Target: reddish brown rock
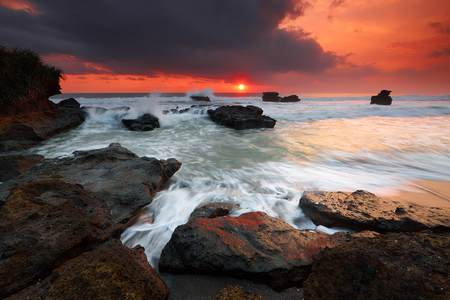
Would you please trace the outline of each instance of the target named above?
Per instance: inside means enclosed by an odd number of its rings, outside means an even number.
[[[214,218],[228,215],[232,210],[236,209],[240,206],[239,205],[230,203],[209,203],[205,205],[195,209],[191,214],[189,217],[189,221],[191,221],[198,218]]]
[[[329,227],[340,227],[352,229],[357,231],[370,230],[382,233],[389,232],[414,232],[424,230],[430,230],[438,232],[446,231],[450,230],[450,208],[439,208],[415,206],[406,206],[391,200],[381,198],[367,191],[359,190],[354,192],[339,192],[309,191],[305,192],[300,200],[300,206],[305,214],[317,225],[323,225]]]
[[[68,260],[102,243],[113,236],[118,236],[120,233],[105,203],[95,198],[93,194],[85,191],[81,186],[66,183],[59,180],[47,180],[21,184],[12,190],[0,211],[0,298],[10,295],[47,277],[53,270]]]
[[[352,240],[351,234],[341,232],[330,236],[321,232],[298,230],[283,221],[268,216],[261,212],[245,213],[238,217],[198,218],[176,228],[171,239],[162,252],[159,267],[161,272],[202,274],[219,276],[224,275],[234,277],[252,279],[265,284],[278,291],[294,286],[301,286],[303,281],[309,276],[312,257],[326,247],[332,247],[340,243]]]
[[[214,300],[263,300],[263,296],[256,294],[252,294],[244,290],[242,286],[229,286],[221,290]]]
[[[72,299],[76,300],[99,299],[168,299],[170,291],[153,268],[149,265],[143,247],[137,246],[132,249],[123,246],[119,240],[111,240],[91,252],[87,252],[67,262],[53,272],[51,276],[13,296],[9,299]]]
[[[443,233],[422,232],[418,233],[391,233],[368,239],[363,238],[325,250],[318,254],[312,268],[312,273],[304,284],[304,299],[308,300],[337,299],[392,299],[396,300],[411,299],[450,299],[450,233]]]
[[[31,154],[33,155],[8,155],[0,156],[0,182],[4,182],[23,174],[30,168],[34,165],[42,161],[44,157],[40,155]]]

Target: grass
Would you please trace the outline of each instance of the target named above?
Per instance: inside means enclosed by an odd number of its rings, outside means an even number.
[[[9,104],[16,103],[33,98],[38,95],[45,95],[50,96],[59,93],[59,80],[64,78],[62,70],[56,67],[47,65],[44,63],[38,54],[28,49],[10,48],[0,45],[0,104]]]

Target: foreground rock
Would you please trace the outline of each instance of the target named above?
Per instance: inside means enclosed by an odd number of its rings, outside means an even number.
[[[122,123],[129,129],[133,131],[150,131],[156,128],[160,128],[159,119],[151,114],[145,114],[135,119],[122,119]]]
[[[208,110],[208,113],[212,121],[220,125],[239,130],[247,129],[262,128],[272,128],[275,126],[276,120],[273,119],[267,116],[262,115],[263,111],[260,107],[249,105],[245,107],[241,106],[223,106],[218,108],[214,110]]]
[[[23,174],[30,168],[44,159],[44,157],[40,155],[8,155],[0,156],[0,182],[4,182],[12,179],[19,176],[19,175]]]
[[[144,206],[151,203],[155,193],[163,189],[166,183],[182,164],[175,159],[159,160],[155,158],[139,157],[116,142],[106,148],[84,151],[75,151],[72,157],[57,159],[46,159],[39,164],[31,168],[19,178],[8,181],[0,185],[0,206],[5,200],[9,192],[17,183],[38,180],[57,178],[68,183],[81,184],[85,189],[106,202],[111,212],[115,222],[125,222]]]
[[[219,276],[227,276],[250,279],[263,283],[278,291],[295,286],[300,286],[309,274],[313,255],[317,253],[326,247],[331,247],[353,239],[349,233],[338,233],[330,236],[324,233],[304,230],[297,230],[281,220],[272,218],[261,212],[245,213],[238,217],[198,218],[176,228],[169,242],[163,250],[159,264],[160,272],[201,274]]]
[[[66,261],[102,243],[111,237],[119,235],[119,228],[115,226],[114,221],[105,203],[97,198],[91,193],[87,192],[80,186],[54,179],[20,184],[13,189],[1,208],[0,217],[0,298],[13,294],[47,276],[57,267],[61,265]]]
[[[450,233],[440,234],[428,232],[406,234],[394,233],[383,235],[370,239],[357,239],[351,242],[337,246],[332,249],[326,249],[317,256],[312,268],[313,272],[304,284],[304,295],[305,299],[394,299],[450,299]]]
[[[119,240],[111,240],[90,252],[87,252],[67,262],[58,268],[46,279],[9,298],[12,299],[96,299],[168,299],[170,291],[153,268],[149,265],[143,248],[138,246],[132,249],[123,246]]]
[[[252,294],[244,290],[242,286],[228,286],[220,291],[213,300],[263,300],[263,296],[256,294]]]
[[[382,90],[377,96],[373,96],[372,95],[370,104],[387,105],[391,105],[392,103],[392,97],[389,96],[391,92],[391,91],[386,90]]]
[[[275,92],[263,92],[262,100],[266,102],[299,102],[300,100],[298,96],[296,95],[292,95],[284,97],[279,97],[279,93]]]
[[[366,230],[370,230],[382,233],[389,232],[412,232],[426,230],[430,230],[438,232],[446,231],[450,230],[450,208],[440,208],[413,206],[406,206],[399,203],[387,199],[383,199],[367,191],[359,190],[352,193],[348,192],[336,192],[314,191],[305,192],[300,200],[300,206],[305,214],[312,219],[315,224],[330,227],[340,227],[352,229],[357,231]]]

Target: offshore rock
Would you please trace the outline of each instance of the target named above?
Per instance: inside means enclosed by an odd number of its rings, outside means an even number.
[[[156,128],[160,128],[159,119],[151,114],[148,114],[148,113],[141,116],[136,119],[122,119],[122,123],[129,129],[133,131],[150,131]]]
[[[191,99],[198,101],[211,102],[210,98],[207,96],[190,96]]]
[[[428,232],[418,233],[391,233],[368,239],[363,238],[325,250],[317,255],[313,264],[312,273],[304,284],[304,299],[310,299],[393,299],[397,300],[410,299],[450,299],[450,236],[448,232],[440,234]]]
[[[289,95],[291,96],[287,96],[280,99],[280,102],[299,102],[300,100],[298,96],[296,95]]]
[[[438,232],[450,230],[450,208],[425,207],[417,206],[406,206],[394,201],[381,198],[369,192],[361,190],[353,192],[345,192],[306,191],[300,200],[299,204],[306,216],[310,217],[313,222],[317,225],[323,225],[329,227],[340,227],[352,229],[357,231],[366,230],[370,230],[382,233],[389,232],[413,232],[425,230],[430,230]]]
[[[297,95],[292,95],[284,97],[279,97],[279,93],[275,92],[263,92],[262,100],[266,102],[299,102],[300,100]]]
[[[0,185],[0,207],[5,200],[10,190],[16,183],[55,178],[69,183],[80,184],[86,189],[107,203],[115,222],[125,222],[144,206],[150,204],[154,195],[159,191],[163,189],[166,183],[180,167],[181,163],[175,159],[159,160],[155,158],[139,157],[116,142],[107,147],[99,149],[73,152],[73,157],[46,159],[39,164],[31,168],[19,178],[8,181]]]
[[[386,90],[382,90],[377,96],[373,96],[372,95],[370,104],[387,105],[391,105],[392,103],[392,97],[389,96],[391,92],[391,91]]]
[[[4,182],[19,176],[24,173],[30,168],[44,159],[44,157],[36,154],[30,155],[8,155],[0,156],[0,182]]]
[[[169,289],[156,272],[148,263],[143,248],[139,245],[132,249],[126,247],[118,240],[111,240],[96,248],[91,252],[86,252],[79,256],[68,261],[57,269],[46,279],[14,295],[10,299],[108,299],[149,299],[166,300],[169,296]]]
[[[260,107],[249,105],[245,107],[241,106],[222,106],[214,110],[208,110],[208,113],[212,121],[220,125],[224,125],[224,126],[238,130],[258,128],[272,128],[275,126],[276,120],[273,119],[267,116],[262,115],[263,111]]]
[[[114,225],[114,221],[105,203],[97,198],[91,193],[87,192],[80,186],[53,179],[20,184],[13,189],[0,210],[0,298],[16,293],[28,286],[46,277],[56,268],[68,260],[104,242],[108,239],[119,234],[119,228]]]
[[[163,114],[182,114],[186,113],[197,114],[202,114],[206,113],[208,109],[215,109],[219,107],[221,107],[217,105],[205,104],[201,105],[191,105],[191,107],[190,108],[178,109],[178,105],[175,109],[165,110],[164,109]]]
[[[60,107],[65,107],[76,108],[80,108],[80,103],[73,98],[67,98],[69,99],[62,100],[57,104],[59,108]]]
[[[303,282],[309,275],[313,256],[326,247],[332,247],[336,245],[354,239],[350,234],[342,232],[332,235],[314,231],[298,230],[281,220],[270,217],[262,212],[252,212],[236,217],[227,216],[212,218],[198,218],[176,228],[170,240],[163,250],[160,259],[159,266],[160,272],[201,274],[219,276],[228,276],[241,278],[252,279],[269,286],[277,292],[293,286],[301,286]]]

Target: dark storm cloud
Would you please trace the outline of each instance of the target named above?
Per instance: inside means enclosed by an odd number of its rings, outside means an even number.
[[[39,14],[30,14],[25,11],[14,11],[0,6],[0,43],[10,46],[18,46],[33,49],[42,55],[61,54],[74,56],[79,60],[96,64],[117,74],[151,75],[156,73],[179,74],[207,77],[219,77],[233,73],[241,73],[263,76],[272,72],[319,72],[334,67],[340,58],[333,53],[324,51],[318,43],[302,31],[286,31],[278,29],[278,24],[287,17],[297,17],[302,15],[306,4],[303,0],[234,0],[220,1],[202,0],[180,1],[171,0],[159,1],[154,0],[116,1],[97,0],[83,1],[35,0],[30,2]]]

